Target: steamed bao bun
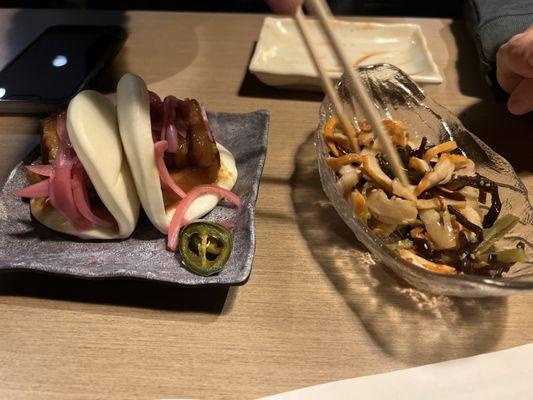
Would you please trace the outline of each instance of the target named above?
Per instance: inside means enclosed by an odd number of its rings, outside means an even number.
[[[112,229],[95,226],[86,231],[79,231],[58,211],[42,199],[32,199],[30,205],[32,213],[36,219],[44,225],[54,230],[84,239],[121,239],[129,237],[134,230],[138,218],[140,205],[127,161],[123,152],[117,122],[115,107],[105,96],[95,91],[87,90],[81,92],[73,98],[69,104],[67,114],[67,127],[69,138],[97,193],[105,206],[118,223],[118,231]]]
[[[150,116],[149,96],[146,84],[138,75],[126,74],[119,81],[117,89],[117,107],[119,127],[123,145],[126,154],[141,203],[147,215],[155,227],[163,233],[167,234],[169,225],[178,203],[165,208],[159,175],[156,163]],[[217,142],[221,164],[215,184],[228,190],[232,189],[237,179],[237,170],[235,160],[230,151]],[[190,221],[202,217],[216,207],[220,199],[217,195],[209,194],[204,194],[193,201],[185,214],[185,218]]]

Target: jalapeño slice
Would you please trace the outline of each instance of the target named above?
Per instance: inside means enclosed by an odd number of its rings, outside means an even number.
[[[205,221],[195,221],[186,226],[180,233],[179,244],[179,248],[182,259],[185,264],[189,269],[198,274],[204,276],[209,276],[220,272],[228,260],[232,250],[233,242],[232,234],[227,228],[217,223]]]

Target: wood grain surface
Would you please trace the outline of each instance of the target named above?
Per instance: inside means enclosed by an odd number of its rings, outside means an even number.
[[[533,323],[533,295],[521,295],[506,299],[459,299],[427,295],[414,290],[380,267],[362,269],[352,257],[357,241],[327,203],[319,184],[311,138],[321,98],[320,94],[279,90],[264,86],[246,71],[262,22],[262,15],[192,14],[141,12],[114,13],[4,10],[0,12],[0,60],[3,64],[48,25],[60,23],[123,23],[129,29],[129,39],[113,65],[107,69],[97,87],[113,96],[116,81],[126,70],[142,75],[155,92],[201,99],[211,111],[247,112],[259,109],[271,110],[271,124],[268,153],[257,206],[257,249],[250,282],[240,288],[191,290],[139,282],[109,281],[94,282],[22,273],[0,274],[0,399],[252,398],[330,381],[372,374],[503,349],[531,342]],[[512,117],[494,97],[479,76],[477,56],[461,21],[433,19],[364,19],[370,21],[411,22],[420,24],[445,83],[425,86],[426,92],[461,117],[466,126],[512,162],[532,190],[531,133],[533,117]],[[37,143],[35,118],[1,116],[0,121],[0,178],[3,182],[12,167]]]

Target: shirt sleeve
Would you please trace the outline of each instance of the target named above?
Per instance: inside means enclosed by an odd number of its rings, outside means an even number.
[[[533,0],[465,0],[465,20],[469,30],[476,44],[480,58],[481,68],[489,84],[499,87],[496,80],[495,68],[496,55],[498,48],[516,34],[521,33],[533,24]]]

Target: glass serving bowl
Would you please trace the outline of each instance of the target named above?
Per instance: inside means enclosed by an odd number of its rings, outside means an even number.
[[[515,247],[518,241],[523,241],[526,245],[527,262],[514,264],[502,278],[490,278],[485,276],[461,274],[455,275],[441,275],[412,264],[408,263],[387,247],[385,242],[374,234],[354,213],[337,189],[335,173],[329,168],[326,162],[328,150],[321,133],[327,121],[334,113],[332,102],[326,97],[320,108],[319,123],[315,138],[319,170],[323,189],[337,212],[366,248],[399,276],[420,290],[437,294],[466,297],[505,296],[516,293],[533,290],[533,245],[531,241],[533,237],[533,209],[527,197],[527,189],[517,176],[509,162],[495,152],[488,146],[464,127],[456,116],[430,98],[404,73],[396,67],[386,64],[380,64],[358,68],[362,78],[383,118],[390,118],[400,120],[406,124],[411,138],[420,141],[424,135],[434,144],[453,139],[469,158],[476,163],[477,172],[498,183],[502,205],[501,216],[510,213],[520,217],[520,222],[498,243],[497,248]],[[348,89],[344,76],[337,86],[337,91],[348,110]],[[359,108],[355,115],[363,115]]]

